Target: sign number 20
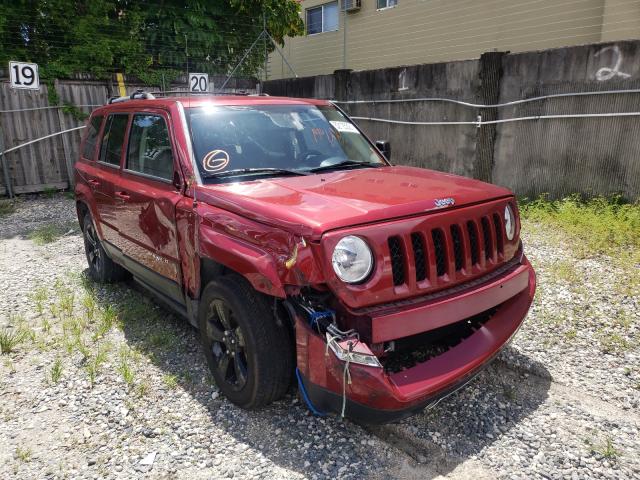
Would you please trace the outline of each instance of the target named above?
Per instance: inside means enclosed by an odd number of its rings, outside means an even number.
[[[37,64],[16,62],[10,62],[9,68],[10,72],[10,83],[12,88],[21,89],[33,89],[35,90],[39,89],[39,83],[38,66]]]
[[[208,92],[209,88],[208,74],[202,73],[189,73],[189,88],[191,92]]]

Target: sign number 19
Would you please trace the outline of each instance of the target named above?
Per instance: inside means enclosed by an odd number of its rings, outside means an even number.
[[[39,89],[39,83],[38,66],[37,64],[16,62],[9,62],[10,78],[10,83],[12,88],[21,89]]]

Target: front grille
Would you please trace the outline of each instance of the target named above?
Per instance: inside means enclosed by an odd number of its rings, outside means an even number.
[[[432,236],[436,260],[436,267],[438,276],[442,276],[446,274],[447,268],[447,255],[444,236],[443,231],[439,229],[432,230]]]
[[[478,236],[476,228],[476,224],[472,221],[467,221],[467,229],[469,237],[471,254],[472,265],[478,264],[479,260],[479,251]]]
[[[474,219],[422,231],[415,231],[406,236],[396,235],[387,238],[390,256],[393,286],[407,284],[410,288],[417,283],[429,280],[431,286],[446,285],[456,281],[456,277],[482,273],[489,269],[489,265],[494,265],[504,253],[504,237],[501,217],[496,213],[489,213]],[[408,279],[409,272],[413,278]]]
[[[403,259],[404,255],[400,238],[397,236],[393,236],[388,239],[392,268],[393,283],[397,286],[404,283],[405,276],[404,261]]]
[[[493,217],[496,235],[497,248],[498,254],[502,254],[504,250],[504,242],[502,234],[503,230],[502,223],[500,217],[497,213],[493,213]]]
[[[485,259],[491,259],[493,248],[493,244],[490,229],[490,225],[489,221],[487,217],[483,217],[481,220],[483,234],[484,246]]]
[[[455,263],[455,267],[456,271],[460,271],[464,265],[464,253],[463,248],[462,235],[460,231],[460,227],[457,225],[452,225],[450,228],[454,250]]]
[[[415,265],[416,273],[416,281],[420,282],[427,278],[427,259],[425,250],[424,239],[420,233],[415,232],[411,234],[412,246],[414,254]]]

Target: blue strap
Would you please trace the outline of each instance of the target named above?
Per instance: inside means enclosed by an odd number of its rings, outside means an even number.
[[[322,417],[326,415],[326,413],[320,411],[315,408],[309,398],[305,389],[302,379],[301,375],[298,368],[296,368],[296,375],[298,382],[299,387],[303,397],[309,409],[314,415]]]
[[[312,328],[317,327],[317,324],[318,320],[325,318],[333,318],[335,314],[335,312],[331,310],[326,310],[328,311],[311,312],[309,315],[309,323],[311,327]]]

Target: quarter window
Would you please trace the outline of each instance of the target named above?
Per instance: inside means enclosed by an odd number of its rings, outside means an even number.
[[[307,29],[307,34],[313,34],[338,30],[339,26],[338,13],[338,2],[334,1],[317,7],[306,9]]]
[[[377,0],[377,8],[380,9],[392,7],[397,5],[398,4],[398,0]]]
[[[103,116],[94,116],[90,121],[87,127],[87,133],[82,154],[83,158],[91,160],[95,159],[94,158],[95,148],[100,128],[103,118]]]
[[[102,141],[99,160],[103,162],[114,165],[119,166],[122,153],[123,144],[128,120],[128,115],[124,114],[116,114],[108,116]]]
[[[131,130],[126,169],[160,178],[172,180],[174,171],[172,150],[167,127],[163,117],[156,115],[136,114],[133,119]]]

